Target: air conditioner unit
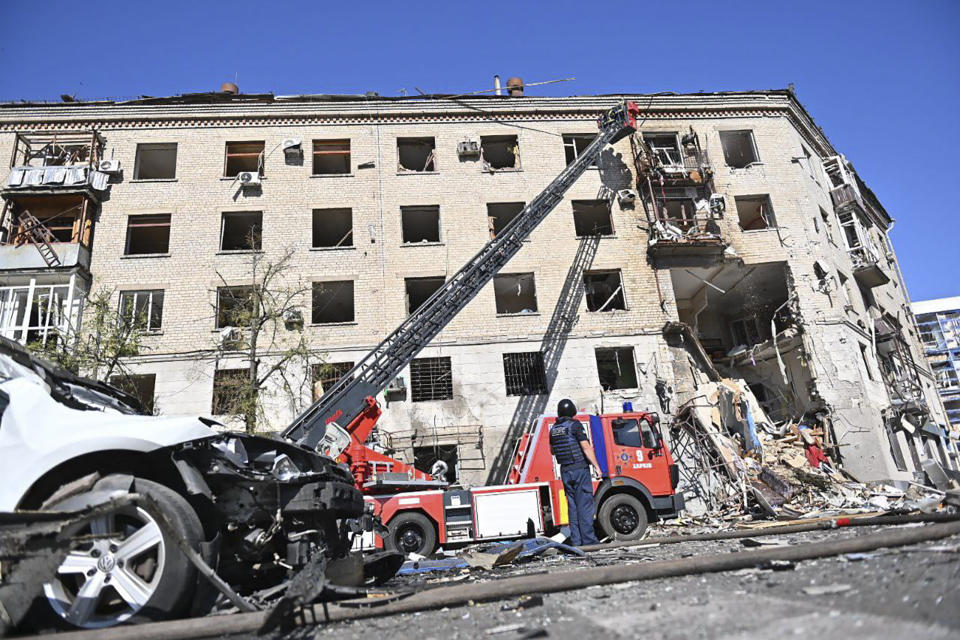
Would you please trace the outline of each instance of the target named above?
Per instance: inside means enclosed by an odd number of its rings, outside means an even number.
[[[258,171],[244,171],[237,174],[237,179],[243,187],[261,185],[261,178]]]
[[[302,312],[298,309],[288,309],[284,312],[283,317],[286,330],[293,330],[303,328],[304,320]]]
[[[285,159],[289,163],[295,163],[300,161],[303,157],[302,144],[302,140],[298,138],[287,138],[282,141],[281,146]]]
[[[468,139],[458,143],[457,150],[458,156],[463,157],[479,157],[481,152],[479,142],[475,140],[470,140]]]
[[[118,173],[121,169],[121,164],[119,160],[110,159],[101,160],[98,164],[98,170],[105,173]]]
[[[388,385],[386,389],[386,393],[406,393],[406,386],[405,379],[401,376],[396,376]]]
[[[618,203],[619,202],[621,206],[632,205],[636,201],[637,196],[636,192],[630,189],[622,189],[617,192]]]
[[[301,139],[297,138],[290,138],[282,140],[281,147],[285,152],[289,150],[295,149],[301,147],[302,143]]]

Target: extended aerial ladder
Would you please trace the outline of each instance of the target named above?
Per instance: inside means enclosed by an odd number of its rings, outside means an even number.
[[[381,471],[405,474],[409,482],[425,486],[435,482],[431,476],[370,448],[365,444],[375,427],[381,412],[375,397],[408,365],[514,256],[523,247],[523,242],[558,204],[568,190],[608,145],[629,135],[636,130],[639,109],[633,101],[624,101],[598,119],[599,134],[573,161],[500,232],[394,331],[298,417],[283,433],[284,437],[296,443],[341,459],[349,464],[359,488],[371,487],[374,477]]]

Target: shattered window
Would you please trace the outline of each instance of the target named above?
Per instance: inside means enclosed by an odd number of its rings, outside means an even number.
[[[124,291],[120,293],[119,307],[121,320],[128,326],[134,326],[144,331],[160,331],[162,324],[164,290],[142,290],[140,291]]]
[[[404,244],[419,243],[437,243],[441,242],[440,223],[440,206],[401,206],[401,220],[402,240]]]
[[[676,133],[661,133],[651,134],[647,133],[642,137],[650,148],[652,154],[657,158],[661,165],[668,166],[683,166],[683,160],[677,139]]]
[[[255,142],[226,142],[224,177],[235,177],[241,173],[247,172],[263,174],[263,156],[265,143],[261,141]]]
[[[596,138],[596,134],[564,134],[562,136],[565,153],[566,164],[570,165],[585,151],[592,141]],[[589,166],[592,167],[597,167],[596,157]]]
[[[398,171],[402,173],[417,172],[437,172],[437,165],[435,155],[435,139],[431,137],[424,137],[420,138],[397,138],[398,154]]]
[[[313,386],[313,401],[318,400],[326,391],[330,389],[346,375],[354,366],[354,362],[327,362],[318,364],[311,365],[311,375]]]
[[[625,298],[620,271],[615,269],[610,271],[598,271],[588,272],[584,274],[585,293],[587,310],[591,312],[605,312],[626,309]]]
[[[614,234],[610,204],[607,200],[591,200],[587,201],[572,201],[576,237],[580,237],[600,235],[605,236]]]
[[[262,230],[262,211],[245,211],[243,212],[226,212],[222,214],[221,242],[220,251],[257,251],[261,250]]]
[[[776,221],[769,196],[764,195],[756,196],[739,196],[734,198],[740,226],[744,231],[768,229],[776,227]]]
[[[149,180],[174,179],[176,175],[177,143],[151,143],[149,144],[138,144],[136,153],[134,175],[134,180]]]
[[[748,130],[720,132],[720,139],[724,154],[726,164],[732,168],[744,168],[759,161],[752,131]]]
[[[633,389],[638,387],[638,383],[634,358],[634,351],[632,347],[623,347],[619,348],[599,348],[595,350],[595,354],[601,388],[605,391],[621,389]]]
[[[518,136],[514,135],[502,135],[500,136],[481,136],[481,153],[484,171],[520,170],[520,162]]]
[[[445,400],[453,398],[451,357],[438,357],[436,358],[417,358],[412,360],[410,364],[411,398],[413,402]]]
[[[487,203],[488,225],[491,238],[501,233],[506,226],[522,211],[525,204],[522,202],[511,202],[507,203]]]
[[[216,328],[249,326],[255,312],[254,290],[252,286],[241,286],[221,287],[217,289],[217,305]]]
[[[441,461],[445,463],[447,470],[443,477],[449,483],[457,482],[458,464],[458,444],[439,444],[413,448],[415,468],[426,473],[430,473],[435,463]]]
[[[125,255],[165,254],[169,252],[169,244],[171,224],[171,214],[152,214],[150,215],[136,215],[128,217],[128,224],[125,251]]]
[[[503,353],[503,362],[506,390],[506,396],[512,396],[540,395],[548,393],[546,377],[542,352],[512,353]]]
[[[405,282],[408,315],[412,314],[422,306],[436,291],[442,287],[446,279],[442,276],[437,277],[407,278]]]
[[[313,175],[327,175],[350,174],[351,170],[351,144],[349,139],[333,139],[329,140],[313,140],[313,164],[312,171]]]
[[[508,314],[514,314],[533,313],[537,312],[537,303],[535,283],[533,272],[523,274],[499,274],[494,279],[494,292],[497,314],[503,315]]]
[[[354,246],[352,223],[352,210],[348,208],[337,208],[333,209],[313,209],[312,214],[312,247],[317,248],[345,248]]]
[[[354,295],[354,283],[351,279],[346,281],[336,281],[316,282],[312,283],[312,324],[318,324],[355,322]]]

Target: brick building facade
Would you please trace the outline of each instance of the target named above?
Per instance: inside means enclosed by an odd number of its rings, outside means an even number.
[[[724,374],[746,379],[774,421],[821,413],[834,433],[845,467],[860,479],[908,479],[920,466],[914,436],[926,423],[947,424],[923,355],[904,284],[886,232],[892,219],[789,91],[710,94],[549,98],[500,96],[472,99],[207,94],[120,102],[3,105],[0,109],[0,151],[14,158],[4,190],[3,245],[0,249],[0,333],[25,343],[76,328],[85,291],[107,290],[121,309],[138,308],[149,316],[142,354],[128,360],[140,389],[165,413],[212,414],[218,372],[244,366],[223,344],[225,327],[218,320],[218,291],[249,282],[252,256],[270,260],[292,251],[288,285],[301,287],[302,328],[326,383],[385,337],[436,284],[456,270],[563,169],[596,131],[596,117],[625,97],[637,101],[643,117],[639,133],[608,148],[512,261],[381,396],[383,441],[405,459],[446,457],[468,483],[501,475],[518,431],[565,396],[588,410],[611,409],[626,401],[669,417],[680,404],[697,396],[699,352]],[[304,365],[297,390],[269,394],[265,428],[281,429],[311,397],[312,371]],[[89,173],[69,184],[48,170],[87,163]],[[37,240],[24,210],[55,235]],[[238,173],[262,174],[259,186],[243,186]],[[280,345],[302,330],[280,327]],[[70,143],[88,148],[63,160]],[[43,286],[62,292],[41,301]]]

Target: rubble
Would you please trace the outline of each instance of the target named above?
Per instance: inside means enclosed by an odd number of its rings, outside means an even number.
[[[698,397],[681,406],[670,428],[671,446],[680,469],[680,490],[685,492],[688,515],[677,524],[723,526],[741,525],[764,519],[787,520],[874,513],[901,513],[936,510],[944,501],[945,491],[911,482],[906,489],[883,483],[861,483],[845,472],[832,453],[839,447],[832,440],[828,420],[822,413],[776,423],[769,418],[749,387],[743,380],[724,378],[700,384]],[[949,480],[929,464],[928,475],[946,484]]]

